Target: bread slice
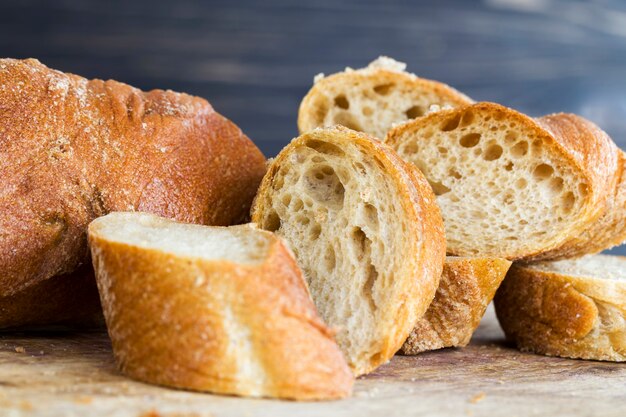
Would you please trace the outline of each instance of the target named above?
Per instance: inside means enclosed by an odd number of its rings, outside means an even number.
[[[553,356],[610,361],[626,361],[626,257],[595,255],[578,259],[523,265],[514,264],[496,295],[494,302],[498,319],[508,339],[512,341],[522,350]]]
[[[424,115],[432,105],[453,107],[473,102],[468,97],[443,83],[421,78],[405,71],[405,64],[386,57],[380,57],[365,68],[357,70],[347,69],[343,72],[324,77],[316,77],[314,84],[301,103],[298,118],[300,134],[318,127],[330,126],[339,124],[358,131],[362,131],[382,140],[393,124]]]
[[[325,322],[339,329],[337,340],[355,374],[364,374],[389,360],[401,347],[418,319],[423,315],[434,296],[441,275],[445,254],[445,243],[442,220],[431,189],[421,174],[407,165],[386,145],[364,134],[340,126],[310,131],[294,140],[276,157],[263,180],[252,209],[252,220],[262,228],[273,231],[287,241],[305,275],[315,304]]]
[[[299,269],[286,246],[274,235],[247,225],[228,227],[211,227],[185,224],[143,213],[113,213],[93,221],[89,226],[89,239],[98,286],[115,357],[122,372],[141,381],[180,388],[257,397],[275,397],[302,400],[348,397],[353,381],[353,377],[330,331],[318,317]]]
[[[472,335],[478,326],[488,306],[511,265],[509,260],[498,258],[447,257],[441,280],[434,299],[423,317],[419,320],[401,349],[402,354],[413,355],[426,351],[439,349],[447,347],[462,347],[468,344]]]
[[[619,150],[609,137],[595,125],[581,117],[569,114],[556,114],[534,119],[513,110],[494,103],[479,103],[460,108],[436,112],[394,128],[388,134],[386,140],[402,157],[422,170],[433,188],[444,217],[449,254],[463,256],[485,256],[505,258],[512,260],[558,257],[560,253],[548,252],[557,249],[590,228],[606,211],[619,179]]]

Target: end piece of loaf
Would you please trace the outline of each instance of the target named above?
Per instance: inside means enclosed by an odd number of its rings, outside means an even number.
[[[488,306],[511,265],[510,261],[499,258],[448,257],[445,263],[441,280],[434,299],[426,313],[418,322],[403,346],[401,352],[406,355],[413,355],[426,351],[450,347],[462,347],[468,344],[472,335],[478,326]]]
[[[213,227],[184,224],[143,213],[113,213],[93,221],[89,227],[89,241],[104,313],[116,360],[123,373],[145,382],[193,390],[259,397],[275,397],[301,400],[342,398],[350,394],[353,377],[330,331],[318,317],[300,271],[286,246],[274,235],[247,225],[228,227]]]
[[[441,107],[466,105],[472,102],[468,97],[443,83],[421,78],[404,71],[406,65],[389,58],[382,57],[370,63],[366,68],[357,70],[347,69],[343,72],[316,79],[314,84],[301,103],[298,118],[298,126],[301,133],[320,127],[340,125],[370,134],[377,138],[383,139],[390,128],[394,125],[426,114],[433,105]]]
[[[522,350],[552,356],[609,361],[626,361],[626,257],[595,255],[578,259],[523,265],[514,264],[497,293],[494,302],[498,319],[508,339],[515,343]]]
[[[576,115],[556,114],[535,119],[495,103],[479,103],[459,108],[436,112],[392,129],[385,139],[403,158],[420,169],[433,187],[445,221],[449,253],[462,256],[487,256],[514,259],[556,258],[562,255],[558,250],[577,236],[589,229],[606,213],[619,180],[619,150],[610,138],[594,124]]]
[[[273,231],[288,242],[305,275],[314,301],[325,323],[338,328],[337,340],[355,374],[359,375],[369,372],[390,359],[403,344],[416,322],[424,313],[434,296],[441,274],[445,253],[445,243],[442,220],[431,189],[421,174],[404,162],[386,145],[364,134],[340,126],[313,130],[297,138],[281,151],[269,168],[253,205],[252,220],[262,228]]]

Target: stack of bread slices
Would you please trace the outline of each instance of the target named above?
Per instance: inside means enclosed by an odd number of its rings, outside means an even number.
[[[201,99],[169,92],[144,93],[116,82],[89,81],[53,71],[34,61],[5,61],[0,72],[8,84],[29,76],[33,91],[52,103],[58,94],[71,118],[58,126],[53,123],[62,110],[50,105],[47,123],[73,139],[61,143],[46,130],[27,133],[41,141],[43,150],[16,147],[13,158],[30,151],[50,173],[63,173],[72,180],[51,190],[35,183],[17,197],[28,210],[0,219],[10,225],[23,217],[20,228],[31,241],[39,236],[46,245],[32,248],[33,256],[1,258],[7,282],[19,283],[0,294],[0,327],[41,322],[77,299],[71,276],[86,259],[85,226],[99,295],[118,367],[131,378],[166,386],[226,394],[306,400],[339,399],[350,394],[355,377],[369,373],[399,353],[410,355],[441,348],[466,346],[494,296],[497,315],[508,338],[525,350],[565,357],[617,361],[626,359],[626,258],[594,254],[626,240],[625,154],[593,123],[573,114],[556,114],[534,118],[495,103],[477,102],[448,86],[404,72],[404,64],[381,57],[366,68],[318,78],[299,108],[299,135],[269,162],[263,177],[263,157],[249,140]],[[89,175],[78,155],[108,162],[117,168],[132,160],[144,174],[128,178],[111,174]],[[24,94],[4,97],[8,114],[18,117],[31,101]],[[29,302],[57,288],[42,316],[25,315]],[[11,181],[22,184],[28,176],[11,163]],[[249,208],[251,223],[233,226]],[[41,197],[45,192],[59,204],[47,207]],[[7,189],[1,203],[15,200]],[[166,152],[174,162],[160,166]],[[18,243],[4,239],[6,251]],[[84,129],[92,133],[81,140]]]

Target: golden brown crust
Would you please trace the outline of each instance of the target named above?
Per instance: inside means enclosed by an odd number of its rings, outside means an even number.
[[[0,170],[3,174],[3,189],[0,195],[0,268],[0,296],[7,297],[53,276],[69,273],[88,260],[86,228],[90,221],[100,215],[117,210],[135,210],[148,211],[183,221],[210,224],[231,224],[245,220],[252,199],[265,169],[263,155],[236,126],[214,111],[207,101],[190,95],[158,90],[145,92],[115,81],[91,80],[49,69],[36,60],[1,59],[0,64],[0,147]]]
[[[410,73],[402,71],[394,71],[380,68],[376,69],[367,68],[365,69],[342,72],[330,75],[315,83],[303,99],[299,108],[297,125],[301,134],[318,127],[323,127],[322,122],[325,114],[319,114],[319,109],[329,108],[334,97],[327,97],[325,90],[330,85],[352,85],[364,82],[373,82],[377,84],[387,84],[394,83],[399,85],[401,89],[409,91],[419,91],[439,98],[442,105],[464,106],[474,101],[457,90],[441,82],[418,77]],[[364,132],[370,134],[374,132]]]
[[[434,299],[425,314],[417,323],[401,349],[401,353],[407,355],[413,355],[421,352],[448,347],[462,347],[468,344],[472,335],[482,319],[488,305],[491,301],[510,266],[512,262],[499,258],[466,258],[448,257],[444,266],[442,277]]]
[[[571,276],[534,269],[526,266],[514,264],[503,282],[494,299],[498,319],[508,339],[515,343],[522,350],[553,356],[611,361],[626,361],[626,281]]]
[[[559,258],[561,247],[566,247],[569,241],[580,235],[593,226],[606,211],[618,183],[620,172],[620,151],[608,135],[592,123],[578,116],[569,114],[557,114],[535,119],[496,103],[481,102],[471,105],[437,112],[401,125],[389,131],[385,140],[392,148],[397,149],[403,137],[422,128],[426,124],[439,125],[469,109],[491,114],[495,120],[507,119],[523,126],[530,136],[541,138],[545,146],[550,146],[557,153],[563,156],[580,176],[582,184],[586,184],[587,199],[582,212],[578,214],[579,220],[570,230],[562,230],[560,234],[553,239],[553,243],[547,247],[538,247],[522,253],[505,253],[497,255],[513,260],[523,259],[530,260]],[[449,246],[448,251],[450,255],[471,256],[471,253],[465,253]]]
[[[310,139],[318,139],[332,142],[339,145],[353,143],[364,149],[367,154],[375,156],[397,185],[403,204],[403,212],[412,218],[407,224],[413,229],[406,231],[406,236],[418,236],[418,239],[413,239],[415,247],[410,252],[418,256],[407,256],[407,262],[411,262],[412,280],[403,279],[405,287],[402,296],[379,322],[386,330],[386,339],[382,340],[380,352],[369,359],[369,363],[350,364],[356,376],[368,373],[389,360],[401,347],[416,322],[425,312],[433,298],[440,279],[445,257],[445,235],[441,216],[434,193],[421,172],[403,161],[393,150],[383,143],[365,134],[340,126],[328,128],[319,128],[308,132],[293,140],[273,161],[262,182],[252,207],[252,221],[262,227],[265,211],[270,209],[275,177],[282,164],[288,164],[289,150],[304,145]]]
[[[156,384],[201,391],[250,396],[259,396],[309,400],[342,398],[350,394],[353,378],[331,332],[318,317],[301,273],[288,250],[278,238],[265,231],[270,247],[266,258],[256,264],[237,264],[232,262],[179,256],[163,251],[139,247],[109,240],[99,234],[98,219],[89,226],[89,237],[99,290],[116,360],[122,372],[136,379]]]

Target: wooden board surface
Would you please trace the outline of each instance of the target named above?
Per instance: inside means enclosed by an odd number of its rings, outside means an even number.
[[[464,349],[448,349],[412,357],[397,356],[374,373],[357,381],[353,397],[347,400],[321,403],[304,403],[210,395],[168,389],[135,382],[119,374],[113,361],[109,340],[104,332],[72,333],[0,334],[0,416],[131,416],[135,417],[230,416],[353,416],[364,417],[381,415],[498,416],[566,415],[571,416],[626,416],[626,364],[609,363],[552,358],[519,352],[506,344],[492,311],[489,311],[470,346]]]

